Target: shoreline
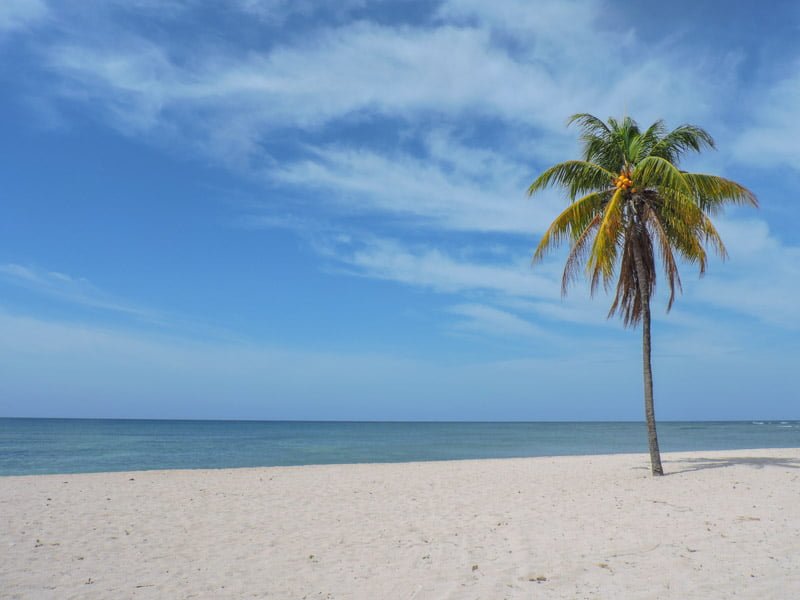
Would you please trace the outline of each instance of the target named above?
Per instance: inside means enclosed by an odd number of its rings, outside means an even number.
[[[239,466],[225,467],[169,468],[101,471],[68,471],[48,473],[13,474],[0,474],[0,480],[11,478],[46,477],[151,473],[179,473],[231,471],[273,469],[294,469],[328,467],[347,467],[397,465],[409,465],[435,463],[465,463],[473,462],[534,460],[612,457],[637,457],[645,459],[649,466],[649,455],[647,451],[627,452],[592,454],[567,454],[474,458],[455,458],[420,460],[398,461],[314,463],[290,465]],[[700,450],[661,451],[662,461],[668,462],[682,455],[693,456],[703,454],[726,454],[747,452],[772,453],[800,451],[800,447],[788,447],[760,447],[719,450],[714,449]],[[665,477],[671,473],[665,471]]]
[[[392,598],[656,598],[693,599],[726,597],[775,599],[800,596],[800,502],[800,448],[663,453],[666,477],[651,477],[647,453],[409,462],[8,476],[0,478],[0,538],[6,557],[0,564],[0,598],[250,597],[355,599]]]
[[[0,443],[6,452],[0,459],[1,476],[90,472],[114,472],[146,470],[254,467],[482,459],[516,457],[592,455],[647,452],[645,423],[622,422],[550,423],[531,422],[481,423],[363,423],[177,422],[83,421],[77,422],[24,420],[17,423],[0,418]],[[673,452],[800,446],[800,421],[787,425],[745,422],[661,422],[660,427],[662,450]]]

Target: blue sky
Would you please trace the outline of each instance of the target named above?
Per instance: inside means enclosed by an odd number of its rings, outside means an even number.
[[[558,291],[563,253],[532,269],[529,260],[538,238],[566,201],[557,191],[529,200],[524,191],[541,169],[578,153],[577,134],[564,123],[575,111],[701,125],[714,134],[719,150],[685,161],[686,168],[723,174],[748,186],[760,197],[761,210],[730,210],[717,219],[731,258],[713,262],[702,281],[691,267],[683,267],[684,294],[667,316],[663,294],[654,299],[654,358],[657,416],[662,419],[799,418],[797,384],[800,349],[800,221],[796,191],[800,182],[800,10],[795,2],[773,2],[766,11],[752,3],[503,1],[232,0],[224,4],[191,0],[7,0],[0,5],[0,154],[0,416],[307,419],[641,420],[640,333],[605,318],[610,300],[601,294],[591,300],[582,281],[562,300]]]

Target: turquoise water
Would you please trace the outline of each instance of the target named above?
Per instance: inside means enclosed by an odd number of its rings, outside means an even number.
[[[24,419],[0,418],[0,475],[12,475],[160,469],[218,468],[343,463],[421,461],[460,459],[641,452],[647,451],[645,426],[640,423],[623,422],[559,423],[521,422],[505,423],[401,422],[303,422]],[[800,447],[800,421],[745,422],[665,422],[658,425],[662,451],[713,450],[779,447]]]

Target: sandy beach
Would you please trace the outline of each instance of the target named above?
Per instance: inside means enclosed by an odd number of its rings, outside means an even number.
[[[665,454],[666,478],[651,478],[645,455],[628,455],[217,470],[161,471],[0,478],[0,598],[206,598],[365,599],[642,598],[706,599],[723,598],[784,599],[800,597],[800,449]]]

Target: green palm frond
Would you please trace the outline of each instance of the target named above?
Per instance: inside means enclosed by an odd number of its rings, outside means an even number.
[[[583,136],[584,148],[583,156],[585,160],[594,163],[611,172],[619,172],[626,163],[625,149],[623,145],[618,143],[609,143],[609,140],[601,137]]]
[[[583,194],[607,188],[616,174],[594,163],[586,161],[573,160],[557,164],[543,172],[531,185],[528,190],[528,195],[531,196],[541,190],[551,186],[559,186],[567,189],[571,199],[575,199],[579,194]]]
[[[652,207],[658,216],[659,222],[670,241],[671,245],[684,261],[693,264],[697,264],[701,276],[705,271],[707,260],[707,254],[702,244],[706,237],[705,230],[704,215],[701,209],[682,194],[668,194],[668,198],[662,203]]]
[[[633,178],[635,185],[645,188],[650,188],[674,190],[687,195],[692,195],[692,190],[684,175],[675,165],[664,159],[656,156],[651,155],[641,160],[636,166],[633,172]]]
[[[735,182],[718,176],[702,174],[684,173],[684,178],[692,189],[695,200],[702,209],[713,214],[719,211],[725,204],[748,205],[758,208],[758,202],[754,194],[743,186]]]
[[[577,123],[584,131],[597,135],[610,134],[611,131],[607,125],[600,119],[595,116],[588,113],[578,113],[571,116],[567,121],[567,126]]]
[[[582,129],[580,138],[584,145],[583,157],[586,161],[595,163],[610,171],[618,171],[625,162],[625,144],[621,142],[617,129],[605,124],[602,120],[590,114],[584,113],[579,113],[572,116],[567,122],[568,126],[575,123]]]
[[[715,143],[713,139],[704,129],[691,125],[682,125],[665,135],[652,149],[651,155],[663,158],[673,163],[677,163],[686,151],[691,150],[695,152],[699,152],[706,148],[711,149],[715,149]]]
[[[643,147],[646,154],[640,155],[639,160],[650,154],[655,146],[664,135],[665,131],[665,124],[663,120],[657,120],[641,135],[644,142]]]

